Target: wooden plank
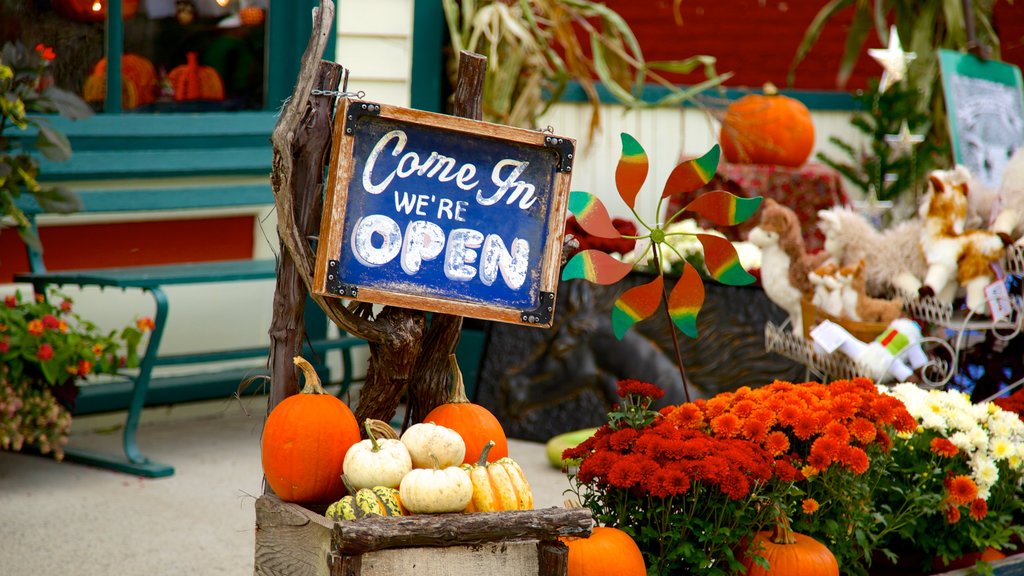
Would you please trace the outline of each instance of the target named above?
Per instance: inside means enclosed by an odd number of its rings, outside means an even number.
[[[274,495],[263,495],[257,499],[255,506],[256,514],[256,534],[254,575],[259,576],[331,576],[331,567],[327,564],[331,551],[332,523],[322,516],[297,505],[285,503]]]
[[[362,555],[361,576],[465,576],[537,576],[539,572],[537,541],[494,542],[470,546],[453,546],[441,548],[401,548],[375,551]]]
[[[405,516],[401,517],[372,517],[357,521],[336,523],[334,527],[334,547],[339,553],[350,555],[397,547],[436,547],[516,540],[552,540],[562,536],[590,536],[594,523],[589,509],[547,508],[549,509],[496,512],[487,512]]]
[[[122,177],[150,177],[172,175],[268,173],[271,163],[272,149],[268,146],[206,149],[199,151],[193,149],[76,151],[68,161],[54,162],[40,158],[40,171],[50,179],[75,179],[104,178],[116,174]]]

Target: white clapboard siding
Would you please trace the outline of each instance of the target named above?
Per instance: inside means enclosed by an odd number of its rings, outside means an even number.
[[[620,133],[625,132],[637,139],[645,149],[649,157],[650,167],[647,180],[636,202],[637,213],[649,223],[656,212],[664,181],[681,158],[702,155],[718,140],[719,124],[710,113],[694,108],[648,108],[628,110],[620,106],[608,105],[602,106],[599,132],[589,137],[591,109],[587,104],[573,104],[555,105],[542,120],[539,126],[551,128],[555,134],[575,138],[577,142],[577,155],[573,170],[572,189],[590,192],[601,198],[612,216],[631,216],[628,208],[619,197],[614,184],[615,169],[621,153]],[[816,129],[815,154],[820,150],[841,157],[833,145],[828,143],[829,136],[836,135],[847,141],[861,141],[860,134],[849,125],[849,112],[813,112]]]
[[[336,60],[350,70],[348,90],[365,92],[365,99],[401,106],[408,106],[410,101],[412,56],[413,0],[347,0],[338,4],[337,26],[338,30]]]

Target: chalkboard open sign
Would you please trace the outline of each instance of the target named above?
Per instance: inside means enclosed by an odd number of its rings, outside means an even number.
[[[330,167],[318,247],[313,292],[321,295],[549,328],[553,314],[567,199],[575,140],[544,133],[358,100],[342,100],[337,113]]]

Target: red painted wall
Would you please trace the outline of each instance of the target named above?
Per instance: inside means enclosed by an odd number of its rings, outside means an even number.
[[[683,22],[678,24],[673,0],[605,0],[606,4],[621,14],[633,29],[648,60],[673,60],[700,54],[716,56],[718,73],[732,71],[735,75],[725,84],[730,87],[758,88],[768,81],[787,88],[787,75],[793,58],[807,28],[825,1],[796,0],[680,0],[678,12]],[[828,23],[811,53],[796,70],[794,88],[812,90],[838,90],[837,75],[852,11],[847,10]],[[1003,45],[1003,59],[1024,67],[1024,7],[1018,2],[1013,6],[1003,0],[996,11],[994,21]],[[860,57],[846,89],[851,90],[864,87],[868,78],[879,78],[883,69],[865,53]],[[699,75],[672,78],[681,82],[693,82],[701,79]],[[871,34],[871,47],[881,46]]]
[[[254,216],[238,216],[199,219],[71,225],[54,225],[41,228],[40,234],[44,248],[44,259],[49,270],[57,271],[62,270],[209,261],[252,258],[254,248]],[[29,267],[24,244],[14,231],[9,228],[0,233],[0,283],[10,283],[14,274],[28,271]]]

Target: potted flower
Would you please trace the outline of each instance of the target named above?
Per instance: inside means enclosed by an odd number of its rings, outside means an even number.
[[[741,569],[745,546],[770,519],[771,509],[766,505],[773,475],[771,453],[754,443],[738,438],[719,438],[699,428],[686,426],[651,409],[651,404],[664,394],[656,385],[625,379],[617,385],[622,402],[609,413],[609,420],[589,440],[564,452],[564,459],[579,459],[579,468],[570,478],[580,502],[591,509],[598,524],[620,528],[636,540],[651,574],[732,574]]]
[[[79,384],[85,379],[98,374],[115,374],[123,367],[135,367],[138,362],[137,348],[144,332],[152,328],[153,319],[143,318],[119,331],[104,332],[95,324],[82,318],[73,310],[73,301],[56,290],[51,290],[47,296],[26,297],[19,291],[5,297],[0,305],[0,449],[17,451],[28,445],[61,461],[71,423],[71,415]]]
[[[1005,410],[992,403],[973,404],[966,394],[955,391],[924,390],[912,384],[899,384],[886,391],[904,403],[917,422],[915,430],[893,437],[892,461],[875,492],[874,507],[883,517],[885,528],[877,545],[894,561],[901,555],[920,558],[920,569],[947,569],[956,560],[966,558],[970,566],[983,552],[1010,548],[1012,542],[1019,541],[1024,529],[1015,522],[1024,508],[1020,484],[1024,481],[1024,460],[1019,447],[1024,445],[1024,425],[1016,413]]]

